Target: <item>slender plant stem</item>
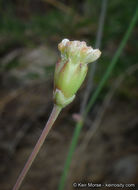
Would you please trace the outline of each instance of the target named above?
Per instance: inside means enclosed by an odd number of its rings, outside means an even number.
[[[13,190],[18,190],[20,187],[27,173],[36,157],[45,140],[45,139],[54,123],[59,114],[61,110],[61,107],[54,105],[53,109],[48,121],[45,126],[40,137],[39,138],[33,150],[24,167],[18,178],[14,187],[13,186]]]
[[[90,110],[97,98],[104,86],[111,73],[115,66],[124,48],[131,33],[136,23],[138,16],[138,6],[137,8],[134,15],[126,32],[126,33],[123,38],[113,58],[110,64],[107,69],[106,73],[104,74],[103,78],[100,83],[97,89],[91,98],[87,106],[85,111],[84,116],[86,116]]]
[[[84,124],[80,122],[76,125],[75,129],[72,139],[69,149],[66,161],[65,162],[64,168],[60,181],[59,185],[58,190],[63,190],[64,188],[67,177],[69,170],[70,165],[74,151],[76,147],[78,140],[81,129],[83,125]]]
[[[124,36],[121,42],[119,47],[116,52],[110,64],[107,69],[106,73],[104,74],[103,78],[100,83],[98,87],[92,96],[87,106],[83,116],[83,122],[81,122],[77,123],[75,128],[71,144],[70,145],[69,150],[66,161],[65,162],[64,170],[63,171],[59,185],[59,186],[58,190],[63,190],[64,188],[67,177],[69,170],[70,165],[72,160],[73,154],[75,150],[78,140],[81,130],[83,126],[84,121],[87,115],[97,98],[104,86],[104,85],[109,77],[119,58],[119,57],[121,54],[133,29],[136,23],[138,15],[138,8],[137,6],[136,11],[129,25],[125,35]]]
[[[95,63],[90,64],[90,70],[88,74],[88,78],[85,92],[84,93],[83,99],[81,104],[80,107],[80,113],[82,116],[84,112],[87,104],[90,93],[92,91],[93,85],[93,80],[96,70],[97,61],[93,62]],[[96,41],[95,48],[100,48],[103,34],[104,23],[106,14],[107,6],[107,0],[102,0],[101,11],[99,18],[98,31],[97,30]]]

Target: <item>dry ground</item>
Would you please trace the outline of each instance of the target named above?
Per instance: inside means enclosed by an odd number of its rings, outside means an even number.
[[[89,130],[93,126],[93,122],[89,121],[83,129],[79,140],[79,144],[74,156],[65,190],[75,189],[72,186],[73,182],[80,182],[107,183],[133,183],[138,184],[138,108],[138,102],[135,100],[131,101],[117,98],[113,98],[105,114],[97,131],[89,142],[85,149],[81,150],[82,143]],[[43,128],[52,108],[52,85],[50,81],[44,81],[21,89],[11,90],[6,89],[1,93],[0,110],[0,142],[0,190],[10,190],[15,182],[19,173],[28,157]],[[57,189],[58,184],[71,139],[74,130],[75,122],[71,115],[79,110],[80,99],[78,96],[74,103],[67,107],[58,119],[54,127],[48,136],[45,143],[27,176],[27,177],[22,186],[21,190],[52,190]]]

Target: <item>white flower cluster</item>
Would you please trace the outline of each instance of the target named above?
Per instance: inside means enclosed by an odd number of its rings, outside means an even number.
[[[99,58],[101,54],[100,50],[99,49],[95,49],[91,48],[93,47],[87,46],[86,42],[82,41],[83,42],[77,41],[69,41],[68,39],[64,39],[58,46],[58,48],[61,52],[61,58],[66,61],[67,60],[68,60],[75,64],[79,63],[80,65],[80,63],[85,64],[89,64],[87,63],[93,62]]]

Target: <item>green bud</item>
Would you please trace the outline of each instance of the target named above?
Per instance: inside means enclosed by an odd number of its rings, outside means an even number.
[[[56,64],[54,80],[54,100],[55,104],[60,105],[58,106],[64,107],[73,101],[74,98],[77,91],[80,87],[86,76],[88,68],[87,64],[94,61],[98,59],[101,54],[101,52],[97,49],[94,50],[92,47],[88,47],[85,42],[75,41],[69,41],[68,39],[64,39],[58,46],[59,51],[60,49],[61,55],[61,60]]]

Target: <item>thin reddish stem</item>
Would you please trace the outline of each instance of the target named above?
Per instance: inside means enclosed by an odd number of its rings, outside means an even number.
[[[20,187],[27,173],[36,157],[45,140],[45,139],[54,123],[59,114],[61,110],[61,107],[60,107],[56,105],[54,105],[53,109],[48,121],[45,126],[45,127],[42,132],[42,133],[37,142],[33,150],[24,167],[17,180],[15,186],[14,184],[13,190],[18,190]]]

